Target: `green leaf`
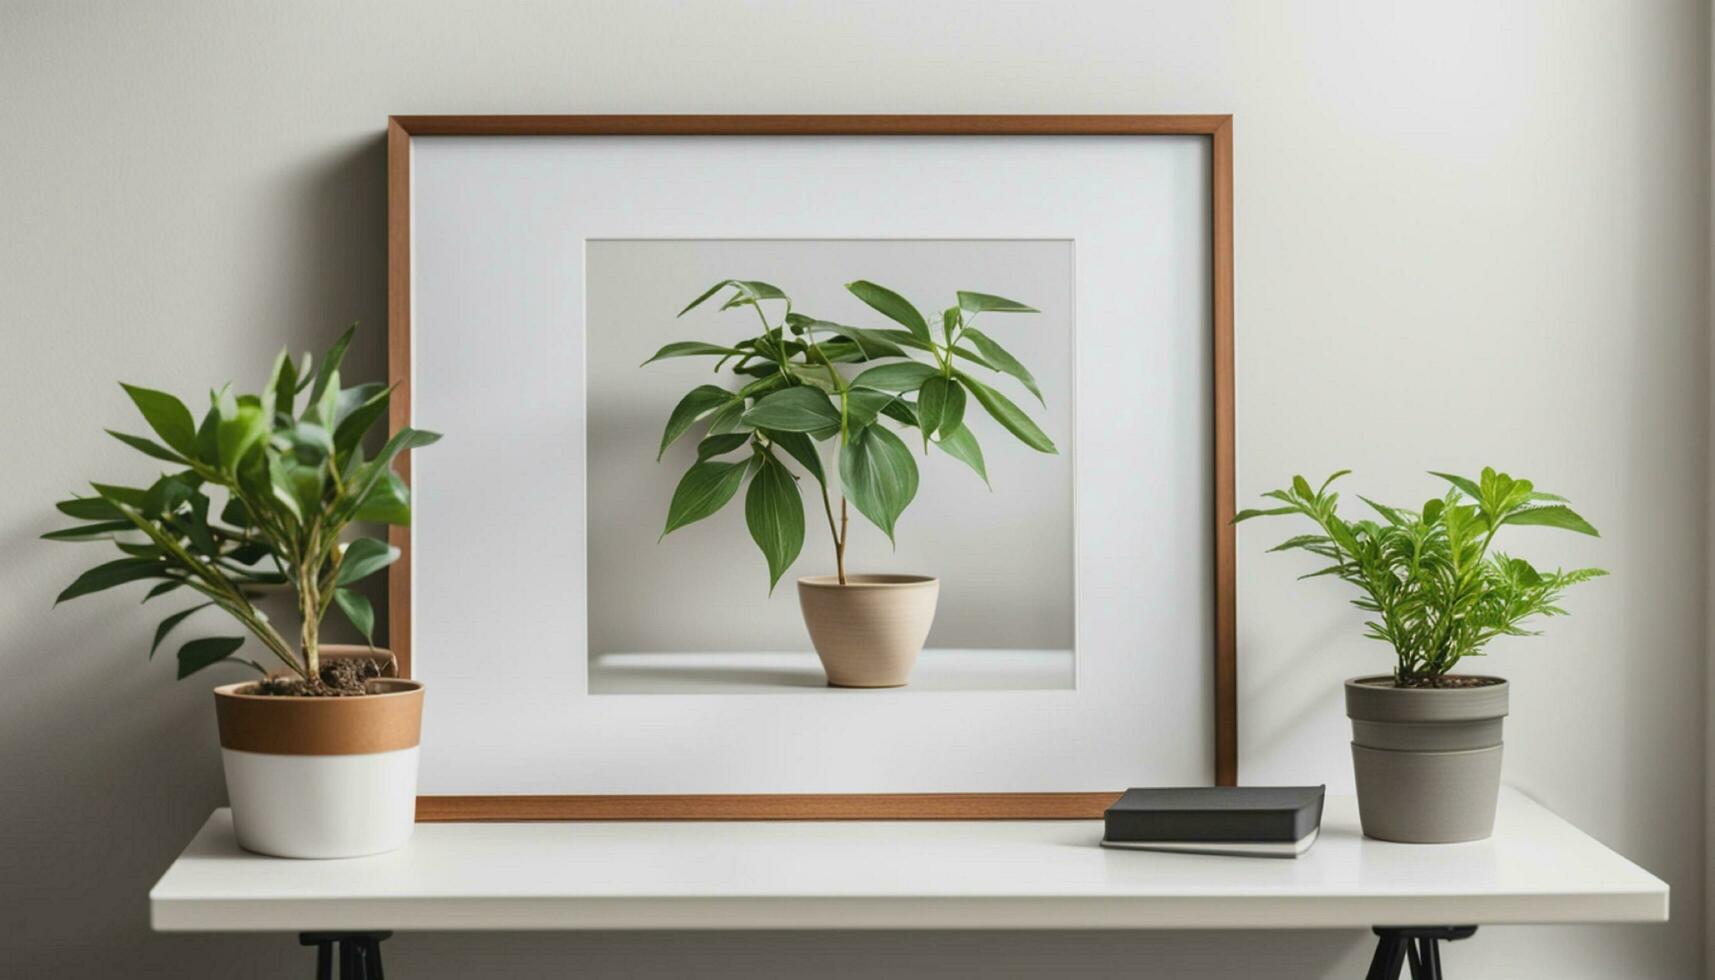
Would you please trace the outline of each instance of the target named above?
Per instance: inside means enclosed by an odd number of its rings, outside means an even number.
[[[761,464],[750,482],[745,501],[746,522],[752,537],[763,553],[768,564],[771,594],[781,576],[799,555],[805,537],[805,522],[803,506],[796,480],[779,460],[770,453],[761,456]]]
[[[859,328],[813,320],[812,326],[817,329],[831,329],[837,336],[849,339],[856,345],[866,360],[884,357],[908,357],[897,336],[888,336],[902,332]],[[910,339],[909,346],[918,347],[917,339],[907,333],[901,335]]]
[[[970,312],[1039,312],[1038,310],[1013,300],[978,292],[960,291],[957,293],[961,309]]]
[[[742,421],[745,408],[743,400],[735,399],[708,416],[706,435],[715,435],[749,431],[750,427]]]
[[[308,404],[314,406],[321,402],[330,390],[338,390],[338,370],[357,326],[355,323],[346,329],[324,355],[316,370],[314,382],[308,397]],[[323,422],[331,426],[333,413],[330,407],[322,416]]]
[[[846,493],[858,510],[892,539],[897,520],[916,495],[919,479],[917,467],[908,448],[894,433],[882,426],[872,426],[862,430],[843,447],[840,454],[840,477]]]
[[[967,426],[961,424],[950,431],[943,430],[938,440],[934,440],[934,444],[951,456],[963,462],[977,473],[983,480],[986,486],[990,486],[980,445]]]
[[[181,680],[190,675],[206,667],[225,659],[243,645],[244,637],[213,637],[190,641],[179,649],[177,678]]]
[[[160,561],[150,558],[135,558],[127,557],[107,562],[86,571],[58,595],[55,604],[122,584],[143,579],[167,577],[166,568]]]
[[[702,342],[689,341],[668,343],[639,366],[670,358],[705,355],[723,357],[740,356],[743,352],[733,348]]]
[[[1312,499],[1315,495],[1311,489],[1306,479],[1300,475],[1295,475],[1292,480],[1293,492],[1303,499]]]
[[[1482,493],[1478,484],[1470,479],[1452,474],[1430,471],[1430,475],[1435,476],[1452,484],[1473,500],[1482,500]]]
[[[743,446],[749,442],[751,437],[748,433],[725,433],[706,437],[697,446],[697,462],[703,462],[713,457],[726,454]]]
[[[45,540],[77,540],[102,535],[107,535],[117,531],[133,530],[135,526],[128,520],[118,520],[116,521],[106,521],[67,528],[46,533],[40,536]]]
[[[733,284],[733,280],[722,280],[709,288],[676,314],[681,317],[707,300],[724,287]]]
[[[149,439],[110,430],[104,430],[116,439],[152,458],[185,465],[188,461],[180,454]]]
[[[714,514],[733,498],[742,482],[750,462],[746,460],[737,462],[708,461],[696,463],[688,470],[675,489],[662,537],[679,528]]]
[[[867,305],[905,327],[913,337],[926,344],[932,343],[929,327],[920,312],[901,296],[886,288],[868,281],[860,280],[846,284],[847,290]]]
[[[336,585],[343,586],[358,581],[391,564],[400,556],[401,550],[375,538],[359,538],[345,547],[336,578]]]
[[[1599,532],[1582,517],[1563,505],[1552,505],[1515,511],[1504,520],[1503,524],[1509,524],[1553,527],[1573,531],[1591,536],[1599,536]]]
[[[296,368],[290,357],[288,348],[283,347],[278,354],[271,375],[268,387],[274,394],[274,410],[289,416],[293,415],[293,403],[298,386],[298,377]]]
[[[837,428],[841,419],[840,411],[830,402],[827,394],[816,388],[805,386],[797,386],[770,394],[757,401],[742,417],[744,423],[759,428],[795,432],[811,432],[825,429],[831,425]]]
[[[899,394],[865,388],[854,388],[846,393],[846,413],[848,434],[871,425],[889,404],[899,399]]]
[[[954,354],[989,370],[998,371],[998,367],[970,348],[960,344],[953,348]]]
[[[150,589],[141,602],[146,602],[150,600],[179,588],[185,584],[182,580],[172,579],[159,583]]]
[[[985,360],[992,364],[994,368],[1015,378],[1027,388],[1045,407],[1045,400],[1035,378],[1027,368],[1002,347],[985,334],[975,329],[967,329],[963,336],[974,344]]]
[[[975,397],[978,402],[994,419],[1028,446],[1043,453],[1058,453],[1054,443],[1040,428],[1013,403],[997,391],[961,372],[955,372],[955,378]]]
[[[1441,499],[1435,498],[1426,502],[1421,512],[1422,522],[1426,525],[1434,525],[1440,517],[1445,505]]]
[[[372,605],[366,597],[350,589],[336,588],[333,597],[335,603],[347,619],[372,646],[373,643],[374,612]]]
[[[1275,508],[1259,509],[1245,509],[1238,512],[1232,520],[1233,524],[1263,516],[1274,516],[1297,513],[1299,508],[1291,506],[1284,506]]]
[[[943,311],[942,320],[944,341],[949,345],[953,343],[955,331],[962,325],[963,320],[960,309],[955,307]]]
[[[853,387],[864,387],[879,390],[897,392],[908,392],[918,390],[928,378],[937,376],[938,372],[934,367],[917,361],[906,361],[887,364],[868,369],[857,375],[851,383]]]
[[[784,450],[803,467],[805,471],[825,487],[826,477],[820,455],[811,437],[804,433],[764,430],[764,434],[777,446]]]
[[[344,453],[359,443],[363,437],[385,414],[389,405],[392,387],[372,383],[341,391],[336,402],[334,427],[331,442],[336,451]]]
[[[216,428],[217,461],[221,469],[228,472],[233,472],[247,453],[269,434],[271,420],[267,418],[259,405],[240,404],[233,416],[221,419]]]
[[[1394,509],[1363,496],[1359,495],[1360,499],[1373,509],[1392,525],[1397,526],[1403,526],[1408,522]],[[1328,485],[1324,482],[1324,488]]]
[[[926,450],[930,435],[955,430],[961,427],[966,403],[966,392],[956,383],[937,374],[924,381],[918,393],[917,412]]]
[[[195,456],[196,425],[189,411],[179,399],[164,392],[126,384],[121,385],[139,410],[145,420],[166,445],[187,456]]]
[[[75,498],[55,503],[56,509],[70,517],[81,520],[104,520],[123,519],[124,515],[114,504],[101,497]]]
[[[918,426],[919,419],[913,404],[901,397],[890,400],[882,409],[882,414],[887,416],[904,425],[914,427]]]
[[[212,606],[214,602],[206,602],[168,616],[158,625],[149,652],[149,658],[152,659],[159,646],[166,636],[181,622],[199,610]]]
[[[351,519],[355,521],[378,523],[401,526],[409,526],[411,522],[410,497],[409,487],[397,472],[388,471],[383,479],[377,482],[360,502]]]
[[[657,461],[661,459],[668,447],[679,438],[700,418],[709,412],[733,402],[735,398],[733,393],[714,385],[702,385],[687,393],[673,409],[666,424],[658,451]]]

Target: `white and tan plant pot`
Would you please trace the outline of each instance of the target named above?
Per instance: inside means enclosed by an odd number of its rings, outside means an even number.
[[[242,694],[252,681],[216,687],[215,694],[224,769],[238,844],[253,852],[288,858],[345,858],[397,850],[409,840],[414,824],[423,683],[391,676],[369,680],[369,695],[346,697],[285,697]]]
[[[814,646],[832,687],[887,688],[904,686],[931,628],[938,598],[938,579],[929,576],[891,575],[849,575],[843,586],[836,576],[815,576],[798,579],[801,609]]]

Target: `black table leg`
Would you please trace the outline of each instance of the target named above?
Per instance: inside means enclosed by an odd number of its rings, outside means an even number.
[[[1378,940],[1365,980],[1398,980],[1404,967],[1409,966],[1411,980],[1444,980],[1439,951],[1439,941],[1455,941],[1468,938],[1476,932],[1477,926],[1445,926],[1441,927],[1374,927]]]
[[[384,980],[380,943],[393,935],[387,931],[364,932],[306,932],[300,934],[300,945],[315,946],[317,950],[316,980],[333,980],[334,946],[338,946],[339,980]]]

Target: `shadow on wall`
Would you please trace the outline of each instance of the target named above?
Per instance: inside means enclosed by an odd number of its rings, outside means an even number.
[[[84,568],[108,558],[101,547],[40,541],[38,535],[59,526],[51,505],[76,486],[52,486],[18,473],[11,482],[23,519],[0,528],[0,595],[7,596],[0,701],[0,894],[9,898],[8,932],[18,938],[0,972],[10,976],[181,976],[188,962],[200,976],[272,975],[299,976],[310,970],[286,938],[157,937],[149,934],[146,892],[213,808],[225,803],[210,687],[228,677],[214,673],[175,683],[171,642],[150,663],[146,659],[154,623],[178,605],[167,597],[140,608],[141,586],[123,587],[53,608],[54,596]],[[252,233],[256,239],[281,243],[270,285],[235,323],[177,325],[169,341],[188,346],[213,330],[282,329],[288,332],[254,345],[270,354],[282,343],[299,350],[321,347],[353,318],[365,323],[346,361],[357,375],[379,378],[385,366],[385,143],[375,136],[297,166],[257,198],[279,203],[258,219],[278,225]],[[89,467],[67,464],[73,473],[100,480],[99,429],[123,422],[68,408],[48,419],[70,455],[89,454]],[[198,364],[197,371],[259,383],[263,362]],[[212,635],[233,635],[212,611],[185,622]],[[123,473],[146,474],[145,465],[133,461]],[[91,376],[90,387],[119,380]]]

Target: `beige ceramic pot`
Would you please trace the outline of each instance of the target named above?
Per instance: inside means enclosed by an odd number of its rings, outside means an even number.
[[[421,681],[382,676],[369,681],[367,697],[292,697],[245,694],[254,682],[223,685],[214,690],[225,774],[238,844],[248,850],[281,857],[306,858],[351,857],[397,849],[408,840],[413,828],[423,692]],[[322,647],[323,660],[381,656],[392,664],[391,654],[362,647]]]
[[[822,662],[831,686],[858,688],[884,688],[904,686],[932,625],[938,597],[938,578],[910,575],[847,575],[847,584],[841,585],[835,575],[799,578],[798,587],[802,612],[814,646]]]

